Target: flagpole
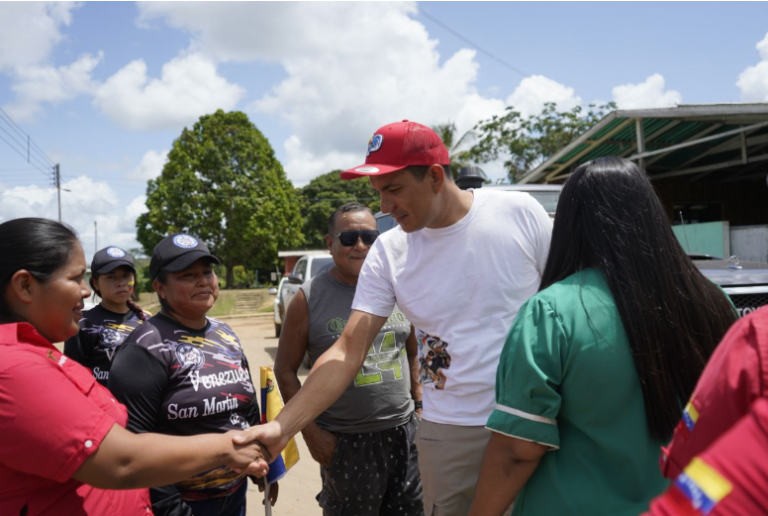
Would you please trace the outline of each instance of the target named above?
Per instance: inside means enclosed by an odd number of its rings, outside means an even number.
[[[270,485],[266,477],[263,477],[265,485],[264,493],[265,507],[265,516],[272,516],[271,503],[269,498],[270,494]]]

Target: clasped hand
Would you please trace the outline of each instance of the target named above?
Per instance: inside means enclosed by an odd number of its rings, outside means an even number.
[[[254,449],[259,451],[257,458],[253,460],[248,464],[237,468],[238,471],[244,471],[248,474],[260,477],[266,474],[269,467],[263,468],[275,459],[285,447],[290,440],[290,436],[283,436],[280,425],[275,421],[260,425],[256,425],[246,430],[238,432],[234,431],[227,433],[231,436],[236,448],[241,447],[248,448],[255,445]]]

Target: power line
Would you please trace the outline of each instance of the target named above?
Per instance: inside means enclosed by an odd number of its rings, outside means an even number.
[[[48,168],[53,166],[45,161],[50,161],[44,153],[38,151],[32,147],[33,143],[28,135],[27,137],[27,141],[19,140],[14,134],[10,132],[4,127],[0,126],[0,130],[6,133],[17,146],[17,150],[23,157],[26,150],[26,159],[28,163],[31,163],[31,159],[34,159],[38,164],[44,168]],[[13,126],[4,118],[0,117],[0,120],[6,123],[8,127],[15,130]]]
[[[47,155],[31,138],[29,134],[25,133],[5,111],[0,106],[0,119],[4,120],[18,134],[24,139],[26,138],[27,142],[31,149],[35,149],[51,167],[55,166],[54,162]]]
[[[24,159],[27,159],[21,151],[20,151],[0,134],[0,140],[4,141],[4,142],[16,152]],[[35,168],[42,173],[47,176],[51,174],[51,172],[45,170],[30,162],[28,162],[31,166]]]
[[[83,206],[79,200],[74,194],[75,193],[70,190],[66,189],[63,190],[69,193],[73,193],[73,198],[77,203],[79,205],[83,212],[88,213],[88,210]]]
[[[503,66],[524,77],[531,75],[510,64],[463,35],[424,10],[415,2],[405,2],[413,6],[424,16],[457,38],[472,46],[477,50],[494,60]]]
[[[10,168],[0,168],[0,173],[5,172],[28,172],[31,170],[27,167],[13,168],[14,167]]]

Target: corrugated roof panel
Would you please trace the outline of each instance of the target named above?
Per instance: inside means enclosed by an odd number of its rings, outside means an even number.
[[[617,144],[603,144],[596,147],[579,159],[574,165],[583,163],[599,157],[610,156],[614,156],[622,154],[626,148]]]
[[[646,151],[652,152],[705,137],[711,137],[749,125],[768,122],[768,103],[751,104],[697,105],[686,105],[669,108],[621,111],[614,111],[609,122],[594,133],[589,132],[589,139],[579,144],[572,143],[565,150],[566,154],[545,168],[549,171],[570,169],[583,162],[603,156],[634,154],[637,140],[635,116],[642,118],[643,129],[646,139]],[[651,173],[662,173],[682,168],[696,167],[739,160],[741,148],[733,142],[739,141],[737,133],[669,152],[652,155],[646,159],[646,165]],[[730,141],[729,149],[710,154],[705,153]],[[747,137],[754,138],[768,133],[768,128],[762,128]],[[544,166],[532,175],[529,179],[535,181],[542,176]],[[763,139],[752,141],[757,144]],[[601,139],[602,143],[595,145]]]
[[[643,129],[646,139],[653,138],[653,135],[670,124],[674,122],[674,120],[668,119],[645,119],[643,125]]]
[[[626,120],[625,118],[617,118],[607,124],[604,128],[594,134],[591,139],[594,140],[599,140]]]
[[[636,140],[636,136],[635,123],[628,125],[610,138],[611,141],[624,141],[633,142]]]
[[[565,164],[575,156],[590,146],[590,143],[584,143],[577,146],[571,151],[555,162],[558,164]]]
[[[723,143],[734,136],[729,136],[721,139],[712,140],[688,147],[683,148],[672,152],[655,162],[654,166],[665,168],[673,168],[683,164],[704,152]],[[725,125],[701,137],[702,138],[708,137],[736,129],[739,126]],[[705,129],[701,127],[699,131],[695,131],[689,137],[693,137]],[[672,144],[684,143],[685,139]],[[704,126],[711,126],[711,124],[704,124]]]
[[[686,140],[705,129],[711,123],[701,122],[683,122],[679,125],[655,139],[656,142],[663,142],[670,145],[681,143]]]

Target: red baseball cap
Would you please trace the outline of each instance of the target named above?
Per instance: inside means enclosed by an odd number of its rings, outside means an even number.
[[[383,175],[404,169],[410,166],[428,166],[436,164],[445,165],[450,165],[449,154],[440,137],[429,127],[407,120],[389,124],[378,129],[368,142],[367,156],[364,164],[341,173],[341,179],[353,179],[361,177]]]

